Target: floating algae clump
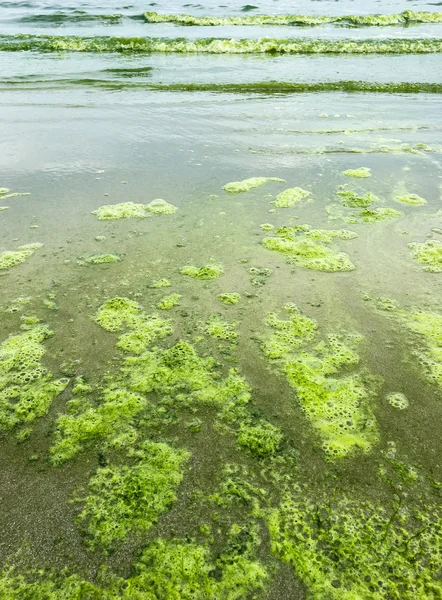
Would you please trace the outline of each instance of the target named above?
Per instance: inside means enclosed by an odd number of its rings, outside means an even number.
[[[235,304],[239,301],[241,297],[239,293],[221,293],[223,294],[218,294],[217,297],[223,304],[231,305]]]
[[[238,444],[242,447],[247,449],[254,455],[260,457],[269,456],[275,453],[278,449],[283,437],[279,429],[264,421],[256,425],[246,425],[242,424],[240,427],[238,437]]]
[[[275,200],[271,202],[276,208],[290,208],[294,206],[300,202],[304,199],[311,195],[311,193],[299,187],[290,188],[278,194]]]
[[[412,243],[407,245],[411,251],[412,257],[416,259],[420,264],[424,265],[424,270],[428,272],[437,273],[442,272],[442,242],[435,240],[428,240],[423,243]]]
[[[180,274],[190,276],[197,279],[214,279],[223,274],[224,271],[222,266],[218,264],[213,263],[201,267],[197,267],[188,265],[181,268],[180,271]]]
[[[280,182],[284,182],[285,180],[279,178],[269,177],[254,177],[241,181],[228,183],[221,188],[230,193],[237,193],[246,192],[250,190],[261,186],[270,181]]]
[[[175,213],[178,209],[173,205],[162,199],[156,199],[146,205],[146,208],[150,213],[163,215],[167,215]]]
[[[114,332],[122,330],[123,325],[129,326],[129,324],[136,322],[138,314],[140,311],[140,305],[136,302],[127,298],[117,297],[105,302],[99,309],[95,317],[96,322],[106,330]]]
[[[173,308],[178,305],[182,296],[182,295],[175,293],[164,297],[158,304],[157,307],[158,308],[162,310],[169,310]]]
[[[147,441],[142,444],[139,450],[130,451],[130,456],[136,462],[130,466],[111,466],[99,469],[90,482],[88,488],[88,495],[84,500],[84,508],[79,516],[90,539],[90,546],[100,545],[109,548],[117,541],[125,539],[129,533],[143,533],[150,529],[158,519],[176,500],[176,490],[183,477],[183,465],[191,454],[182,450],[176,450],[166,444]]]
[[[267,224],[261,224],[260,226],[261,230],[266,231],[272,231],[274,229],[274,225],[265,223]]]
[[[32,256],[36,250],[41,248],[44,245],[40,243],[34,243],[21,246],[15,251],[5,251],[0,253],[0,271],[3,270],[9,269],[22,263],[28,258]]]
[[[231,323],[231,324],[225,321],[218,315],[215,314],[210,316],[205,326],[205,332],[212,337],[222,340],[233,340],[237,338],[239,334],[235,331],[236,323]]]
[[[343,172],[344,175],[348,177],[361,178],[366,178],[371,177],[371,169],[364,167],[360,167],[362,168],[354,169],[350,169]]]
[[[387,398],[386,398],[390,405],[401,410],[406,409],[409,405],[408,399],[407,399],[405,395],[401,393],[392,393],[387,396]]]
[[[295,389],[299,403],[322,441],[323,450],[332,458],[342,457],[357,448],[368,451],[378,438],[376,422],[369,406],[370,391],[359,373],[340,375],[341,370],[347,373],[349,368],[358,365],[359,357],[354,350],[354,346],[360,339],[353,336],[342,337],[331,335],[324,341],[311,345],[316,341],[317,331],[317,324],[290,305],[286,308],[290,315],[288,321],[280,320],[274,314],[269,315],[266,322],[273,330],[261,347],[267,357],[276,361],[291,387]]]
[[[149,218],[150,213],[145,204],[138,204],[131,202],[122,203],[113,205],[105,205],[93,211],[92,214],[96,215],[99,220],[113,220],[133,218]]]
[[[296,574],[307,588],[309,598],[326,598],[330,600],[382,600],[389,598],[413,600],[441,598],[442,585],[438,574],[440,570],[440,540],[442,533],[442,522],[435,507],[427,507],[423,510],[410,510],[401,504],[390,508],[378,503],[352,501],[344,497],[336,499],[325,496],[314,502],[303,498],[304,492],[298,491],[292,494],[288,493],[279,508],[271,511],[268,520],[272,551],[278,557],[293,567]]]
[[[403,213],[394,209],[386,207],[383,207],[375,209],[362,209],[359,213],[347,218],[347,222],[352,223],[365,222],[370,223],[387,220],[396,219],[402,216]]]
[[[289,263],[310,269],[321,271],[335,272],[342,271],[351,271],[355,268],[348,255],[342,252],[337,253],[327,246],[336,238],[347,240],[357,235],[345,230],[310,230],[308,226],[296,226],[290,227],[286,226],[276,230],[276,237],[267,237],[263,239],[262,244],[265,248],[285,255]]]
[[[0,430],[8,430],[20,424],[33,422],[36,418],[46,415],[54,398],[63,391],[68,383],[68,379],[53,380],[52,375],[42,366],[40,362],[46,351],[42,342],[54,334],[47,326],[39,324],[38,319],[24,319],[23,333],[9,337],[0,346]]]
[[[395,201],[403,204],[407,204],[413,206],[418,206],[427,204],[427,201],[423,198],[416,194],[407,194],[409,195],[405,195],[397,196],[395,197]]]
[[[361,196],[350,190],[342,190],[337,192],[341,199],[341,204],[347,207],[354,208],[366,208],[370,206],[374,202],[381,202],[380,198],[369,192]]]
[[[122,262],[122,257],[118,254],[101,254],[99,255],[93,255],[85,259],[80,259],[77,263],[83,266],[92,265],[113,263]]]
[[[158,288],[171,287],[172,285],[170,281],[166,279],[165,278],[153,281],[150,287],[154,288]]]

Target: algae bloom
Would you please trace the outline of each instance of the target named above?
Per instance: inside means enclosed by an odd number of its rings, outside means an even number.
[[[407,245],[411,251],[412,257],[416,259],[420,264],[424,265],[424,270],[428,272],[437,273],[442,272],[442,242],[435,240],[428,240],[423,243],[412,243]]]
[[[232,305],[236,304],[240,299],[240,294],[238,293],[221,293],[223,294],[218,294],[217,297],[223,304]]]
[[[271,203],[277,208],[290,208],[294,206],[300,202],[304,199],[311,195],[311,193],[299,187],[294,187],[286,190],[277,195],[276,199]]]
[[[261,186],[268,182],[272,181],[277,182],[284,182],[285,180],[279,178],[269,177],[256,177],[252,178],[246,179],[242,181],[231,182],[223,186],[224,190],[230,193],[237,193],[246,192],[250,190]]]
[[[102,264],[117,263],[122,261],[121,255],[117,254],[101,254],[99,255],[93,255],[87,258],[83,259],[79,259],[78,264],[83,266],[92,265]]]
[[[179,304],[180,300],[182,296],[179,294],[175,293],[164,297],[159,303],[158,302],[157,308],[163,310],[170,310]]]
[[[362,167],[361,168],[355,169],[351,169],[344,171],[344,175],[348,177],[361,178],[367,178],[372,176],[370,168]]]
[[[407,204],[413,206],[419,206],[427,204],[427,201],[423,198],[416,194],[410,194],[406,195],[398,196],[395,197],[395,201],[403,204]]]
[[[178,208],[161,199],[157,199],[148,204],[139,204],[131,202],[120,203],[113,205],[105,205],[93,211],[92,214],[96,215],[99,220],[112,220],[138,218],[147,218],[153,214],[166,215],[173,214]]]
[[[0,271],[9,269],[22,263],[28,258],[34,254],[36,250],[41,248],[44,245],[40,243],[34,243],[21,246],[15,251],[5,251],[0,253]]]
[[[402,410],[406,409],[409,405],[409,404],[408,400],[404,394],[400,393],[392,393],[387,396],[387,400],[391,406],[392,406],[401,410]]]
[[[189,265],[185,266],[180,269],[180,274],[188,276],[198,279],[214,279],[218,277],[224,273],[223,267],[218,264],[213,263],[208,265],[197,267]]]
[[[154,214],[158,214],[165,215],[173,214],[179,209],[173,205],[162,199],[156,199],[149,203],[146,207],[148,211]]]

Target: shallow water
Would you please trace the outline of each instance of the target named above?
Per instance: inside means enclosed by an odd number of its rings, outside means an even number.
[[[40,342],[47,352],[36,361],[66,387],[36,416],[25,406],[12,427],[6,421],[21,395],[11,397],[9,346],[0,347],[0,415],[2,464],[0,564],[13,567],[29,584],[4,571],[0,579],[4,597],[81,598],[263,598],[268,599],[439,598],[441,577],[440,532],[442,381],[441,250],[431,272],[413,256],[408,244],[442,243],[440,94],[355,92],[287,93],[241,90],[240,84],[349,82],[441,84],[440,54],[273,56],[46,52],[0,52],[0,186],[31,195],[10,197],[0,192],[0,254],[34,242],[44,244],[20,264],[0,271],[0,343],[23,332],[34,315],[55,334]],[[200,15],[284,14],[294,12],[290,2],[260,2],[255,10],[241,12],[242,3],[192,5],[88,2],[72,7],[47,2],[0,2],[1,34],[203,37],[441,38],[442,24],[399,28],[183,27],[147,24],[128,18],[149,10]],[[143,350],[156,360],[149,379],[130,353],[116,344],[138,326],[124,321],[119,331],[110,332],[96,321],[100,307],[117,296],[137,302],[141,311],[170,320],[171,334],[154,338]],[[311,230],[349,230],[358,236],[318,243],[320,251],[345,252],[355,269],[333,272],[314,269],[305,257],[270,251],[262,241],[287,235],[280,228],[308,224]],[[295,12],[316,15],[389,13],[407,10],[438,11],[437,4],[410,2],[303,2]],[[276,331],[267,320],[270,312],[286,321],[300,313],[317,324],[313,336],[298,331],[278,360],[265,355],[265,344]],[[102,206],[129,202],[146,205],[159,197],[176,207],[177,212],[140,219],[100,220],[92,212]],[[23,17],[76,9],[98,14],[123,13],[121,24],[71,23],[64,25],[19,22]],[[89,433],[105,404],[108,386],[139,397],[145,408],[122,425],[127,407],[122,405],[102,428]],[[182,480],[173,485],[174,470],[138,456],[147,440],[191,453],[180,469]],[[106,469],[132,474],[145,463],[150,474],[112,496],[90,482]],[[201,366],[163,353],[181,340],[192,344],[200,357],[214,357],[220,380],[207,369],[196,384],[191,378]],[[53,459],[67,418],[83,418],[80,447],[59,466]],[[377,197],[369,209],[396,209],[395,218],[366,223],[360,207],[348,208],[339,192],[351,190],[359,199],[370,193]],[[356,442],[350,441],[323,415],[342,410],[342,398],[350,404]],[[251,400],[219,387],[233,367],[250,387]],[[296,186],[311,194],[291,208],[275,208],[272,203],[282,191]],[[220,277],[196,280],[179,272],[185,266],[222,265]],[[227,193],[223,185],[256,177],[281,178],[240,193]],[[333,333],[359,357],[340,364],[327,339]],[[214,313],[232,325],[230,340],[209,336]],[[109,544],[97,535],[109,517],[116,527],[128,527],[120,537],[109,527]],[[181,295],[178,306],[166,312],[156,306],[172,292]],[[117,254],[115,263],[81,265],[89,256]],[[358,398],[338,394],[338,387],[351,382],[364,391]],[[401,411],[387,401],[392,393],[405,394],[409,406]],[[80,519],[87,493],[101,510]],[[289,378],[304,360],[312,370],[305,380]],[[207,553],[203,567],[188,558],[194,546]],[[396,199],[414,193],[426,200],[422,205],[403,204]],[[238,304],[222,304],[218,294],[240,293]],[[344,453],[335,458],[326,444],[343,440]],[[344,171],[369,168],[368,178],[347,177]],[[333,369],[323,377],[323,356],[332,356]],[[203,91],[184,91],[182,84],[207,84]],[[270,447],[261,427],[270,428],[276,446]],[[169,383],[180,369],[188,369],[178,385]],[[419,317],[431,313],[433,321],[419,329]],[[180,558],[169,559],[168,551],[182,545]],[[295,240],[307,241],[309,233],[290,232]],[[79,383],[91,385],[91,392],[74,392]],[[153,287],[160,279],[169,279],[171,287]],[[69,589],[64,569],[77,578]],[[168,468],[166,483],[154,478]],[[160,506],[168,485],[169,501]]]

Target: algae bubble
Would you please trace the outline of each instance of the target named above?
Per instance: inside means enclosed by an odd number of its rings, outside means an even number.
[[[221,188],[230,193],[239,193],[246,192],[252,189],[263,186],[265,183],[273,181],[274,182],[284,182],[285,180],[279,178],[271,177],[253,177],[242,181],[230,182]]]
[[[223,294],[218,294],[217,297],[223,304],[230,305],[232,305],[237,304],[241,297],[239,293],[221,293]]]
[[[396,392],[398,393],[393,393],[388,395],[386,399],[390,405],[401,410],[402,410],[406,409],[409,405],[409,403],[407,397],[402,393],[400,393]]]

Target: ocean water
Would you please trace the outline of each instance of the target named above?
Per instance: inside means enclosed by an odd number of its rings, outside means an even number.
[[[441,521],[442,319],[441,82],[442,21],[371,26],[220,25],[200,27],[144,22],[144,11],[219,17],[292,14],[317,16],[391,14],[407,11],[440,12],[438,2],[322,1],[237,3],[111,2],[0,2],[0,419],[1,471],[0,596],[5,598],[216,599],[378,599],[439,598],[442,592]],[[99,207],[124,203],[144,218],[99,219]],[[311,44],[308,50],[263,50],[263,38]],[[185,266],[220,268],[213,278],[194,278],[181,271]],[[238,192],[225,191],[226,184],[254,178],[275,178]],[[254,51],[231,52],[228,40],[255,40]],[[149,204],[158,198],[175,207],[160,215]],[[210,54],[194,41],[223,38]],[[304,189],[290,206],[284,206],[285,189]],[[178,293],[178,305],[163,311],[161,299]],[[220,294],[240,294],[235,304],[223,303]],[[104,307],[112,312],[113,326],[100,319]],[[139,50],[146,37],[163,45]],[[378,43],[376,50],[360,51],[366,41]],[[334,41],[342,44],[338,52],[328,50]],[[184,46],[172,52],[177,37]],[[164,278],[171,286],[155,287]]]

